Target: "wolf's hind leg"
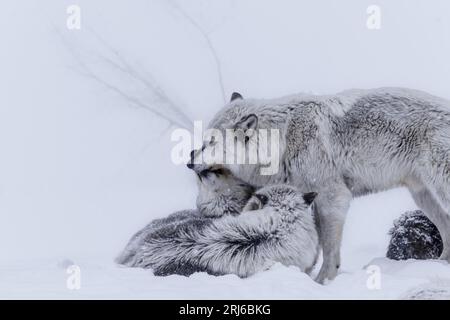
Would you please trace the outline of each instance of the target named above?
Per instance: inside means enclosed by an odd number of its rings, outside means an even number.
[[[439,192],[433,192],[424,186],[420,187],[414,188],[409,188],[412,196],[417,205],[421,208],[428,217],[436,226],[441,236],[443,243],[443,251],[440,258],[449,262],[450,262],[450,215],[448,210],[450,209],[450,202],[446,205],[447,202],[446,197],[439,196]],[[446,210],[443,209],[445,205]]]

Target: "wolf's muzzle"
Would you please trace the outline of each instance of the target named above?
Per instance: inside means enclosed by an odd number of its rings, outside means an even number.
[[[192,150],[190,154],[190,159],[188,163],[187,162],[187,167],[190,169],[194,169],[195,166],[194,161],[195,154],[195,150]]]

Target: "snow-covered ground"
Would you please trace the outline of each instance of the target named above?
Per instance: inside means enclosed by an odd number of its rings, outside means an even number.
[[[381,10],[381,30],[370,30],[366,27],[368,0],[335,1],[207,0],[139,0],[114,2],[105,0],[4,1],[0,11],[0,37],[5,49],[0,51],[0,283],[0,298],[157,298],[248,298],[320,298],[449,298],[450,266],[438,261],[417,261],[395,262],[383,259],[388,241],[387,233],[394,219],[405,211],[417,208],[406,191],[399,189],[354,200],[345,228],[341,274],[327,286],[320,286],[294,268],[279,266],[244,280],[233,276],[215,277],[200,273],[187,278],[176,276],[164,278],[154,277],[151,271],[118,267],[112,261],[132,234],[152,219],[183,209],[194,207],[196,192],[194,177],[184,166],[171,163],[171,131],[187,121],[170,106],[176,106],[191,120],[209,120],[224,103],[218,72],[220,68],[225,96],[240,90],[245,96],[269,98],[300,92],[332,93],[355,87],[404,86],[423,90],[450,99],[450,4],[447,0],[423,1],[376,1]],[[73,3],[81,7],[81,30],[66,29],[67,7]],[[69,290],[66,283],[73,276],[65,271],[71,263],[80,267],[80,290]],[[158,110],[177,123],[173,126],[148,109]]]
[[[150,270],[120,267],[112,262],[114,256],[102,255],[91,256],[83,254],[78,256],[29,259],[25,258],[0,265],[0,298],[5,299],[23,298],[58,299],[415,299],[450,299],[450,267],[447,262],[410,260],[406,261],[393,261],[383,257],[386,250],[388,238],[386,234],[392,220],[402,209],[401,203],[410,208],[414,208],[413,204],[408,200],[406,190],[397,189],[386,193],[356,200],[352,205],[345,231],[343,250],[343,266],[340,274],[335,280],[324,286],[317,284],[311,278],[294,267],[287,267],[277,264],[270,269],[245,279],[241,279],[234,275],[216,277],[202,273],[196,273],[189,277],[179,276],[155,277]],[[399,203],[388,208],[375,203]]]
[[[276,265],[267,271],[243,280],[234,275],[215,277],[200,272],[188,277],[174,275],[167,277],[155,277],[149,270],[122,268],[113,265],[109,259],[88,258],[77,262],[81,271],[81,284],[78,290],[69,290],[66,283],[68,278],[65,269],[54,261],[33,261],[29,263],[16,263],[0,268],[2,285],[0,289],[0,298],[5,299],[172,299],[414,299],[450,299],[450,267],[442,262],[432,261],[422,261],[392,262],[385,259],[377,259],[369,263],[381,266],[381,287],[373,286],[365,270],[345,271],[331,283],[325,286],[317,284],[309,277],[295,268],[288,268],[281,265]]]

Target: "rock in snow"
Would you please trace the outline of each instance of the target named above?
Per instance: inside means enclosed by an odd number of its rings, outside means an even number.
[[[399,260],[416,259],[420,260],[431,259],[438,259],[443,249],[442,240],[438,230],[436,227],[421,210],[415,210],[413,211],[408,211],[395,221],[393,226],[389,233],[391,237],[387,253],[387,257],[394,260]]]

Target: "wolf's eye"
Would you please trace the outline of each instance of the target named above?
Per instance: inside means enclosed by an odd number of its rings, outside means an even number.
[[[261,203],[263,206],[267,204],[268,200],[267,196],[260,194],[255,194],[255,197],[258,198],[258,199]]]
[[[251,202],[247,204],[246,209],[248,211],[253,211],[258,210],[260,209],[257,203],[255,202]]]
[[[200,178],[204,177],[205,178],[209,176],[207,175],[211,172],[210,171],[206,169],[207,170],[203,170],[199,173],[198,174]]]
[[[210,172],[211,172],[219,176],[219,175],[223,175],[224,174],[224,170],[220,168],[218,169],[210,170]]]

